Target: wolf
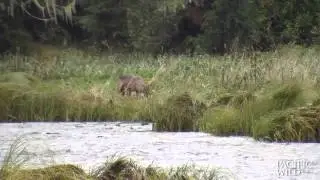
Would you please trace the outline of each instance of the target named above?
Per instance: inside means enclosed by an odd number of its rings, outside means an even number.
[[[151,84],[155,81],[157,76],[158,76],[159,72],[164,70],[164,68],[162,65],[159,70],[157,72],[155,76],[149,81],[145,82],[143,78],[140,76],[134,75],[128,74],[130,75],[121,75],[118,80],[117,87],[119,93],[124,96],[127,95],[131,96],[133,91],[134,92],[139,96],[140,95],[147,97],[150,95],[150,88]]]
[[[149,93],[149,84],[145,82],[143,78],[139,76],[131,75],[123,75],[119,77],[118,85],[118,92],[124,96],[127,95],[131,96],[133,91],[134,93],[135,91],[136,95],[142,95],[148,97]]]

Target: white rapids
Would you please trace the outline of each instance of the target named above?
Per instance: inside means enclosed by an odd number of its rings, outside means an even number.
[[[320,179],[320,143],[271,143],[259,142],[247,137],[217,137],[209,134],[196,132],[173,133],[165,132],[151,132],[152,124],[144,125],[140,123],[100,122],[88,123],[0,123],[0,157],[1,161],[8,150],[10,146],[17,137],[23,135],[27,140],[27,152],[37,156],[28,163],[34,166],[41,166],[60,163],[67,163],[78,164],[86,170],[89,170],[101,164],[114,154],[129,157],[137,161],[137,163],[166,167],[172,167],[187,164],[193,164],[206,167],[211,166],[226,169],[239,179],[265,180],[286,179],[316,180]]]

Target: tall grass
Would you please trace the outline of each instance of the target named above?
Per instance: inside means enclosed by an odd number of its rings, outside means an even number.
[[[319,98],[320,73],[319,47],[304,48],[296,46],[284,46],[275,51],[263,53],[256,52],[236,53],[223,56],[213,56],[205,55],[193,57],[183,56],[162,56],[155,59],[151,56],[138,54],[99,54],[84,52],[73,49],[58,50],[44,47],[37,49],[37,55],[25,56],[14,54],[4,56],[0,64],[4,76],[0,80],[0,119],[12,122],[23,121],[99,121],[122,120],[146,120],[154,122],[154,129],[158,131],[196,131],[200,130],[218,135],[246,135],[258,138],[277,140],[295,140],[300,141],[302,135],[291,138],[280,138],[279,132],[271,124],[276,123],[286,131],[297,130],[295,125],[291,130],[281,121],[274,120],[276,112],[286,112],[290,108],[294,111],[298,111],[299,107],[312,108],[310,104]],[[116,91],[116,83],[119,75],[129,73],[139,75],[146,79],[151,79],[163,63],[166,71],[160,73],[152,87],[151,97],[140,99],[133,97],[122,97]],[[183,102],[178,99],[183,94],[187,95],[189,100]],[[319,126],[313,123],[312,132],[318,132]],[[315,133],[306,139],[318,139],[318,135]],[[301,122],[307,122],[304,117],[299,117]],[[284,133],[280,136],[288,136],[293,133]],[[294,118],[288,122],[298,120]]]

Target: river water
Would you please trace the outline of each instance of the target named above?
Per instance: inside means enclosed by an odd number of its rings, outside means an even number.
[[[23,135],[27,143],[27,154],[37,155],[28,163],[34,166],[39,166],[49,165],[53,163],[68,163],[77,164],[86,170],[92,169],[98,165],[100,165],[109,157],[115,154],[132,158],[142,165],[147,165],[151,164],[164,167],[173,166],[177,166],[185,164],[195,164],[199,166],[210,166],[223,168],[233,173],[236,179],[268,180],[279,179],[320,180],[320,144],[312,143],[271,143],[257,142],[251,138],[243,137],[216,137],[209,134],[196,132],[178,133],[163,133],[151,132],[152,124],[144,125],[137,123],[104,122],[102,123],[0,123],[0,159],[2,160],[9,147],[17,137]],[[285,170],[290,170],[287,166],[291,167],[298,164],[300,161],[300,166],[290,174]],[[303,163],[307,163],[307,167],[303,168],[305,164]],[[283,176],[279,175],[280,170]],[[300,170],[305,171],[300,174]],[[287,162],[286,166],[283,162]]]

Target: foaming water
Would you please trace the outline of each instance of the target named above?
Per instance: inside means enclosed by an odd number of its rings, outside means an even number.
[[[151,132],[152,124],[144,125],[137,123],[132,124],[130,123],[110,122],[106,123],[0,123],[0,159],[2,160],[9,147],[18,136],[24,135],[27,141],[27,152],[34,155],[39,158],[34,158],[29,162],[34,166],[41,166],[56,163],[68,163],[77,164],[87,170],[91,169],[103,163],[108,158],[115,154],[130,157],[140,163],[147,165],[152,164],[163,167],[176,166],[187,164],[192,164],[225,168],[229,170],[240,179],[253,179],[257,180],[276,179],[301,179],[316,180],[320,179],[320,144],[312,143],[269,143],[257,142],[251,138],[243,137],[216,137],[209,134],[196,132],[180,133],[163,133]],[[303,172],[297,176],[288,176],[287,169],[282,169],[285,176],[279,176],[279,171],[278,164],[282,159],[293,160],[304,159],[310,163],[305,170],[309,172]],[[283,163],[280,167],[284,167]]]

